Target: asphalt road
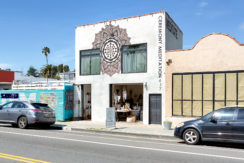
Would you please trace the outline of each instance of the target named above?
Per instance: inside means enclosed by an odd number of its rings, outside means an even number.
[[[75,132],[67,132],[59,130],[49,129],[39,129],[35,128],[23,130],[4,125],[0,126],[0,163],[18,162],[37,163],[37,162],[46,163],[50,162],[57,163],[80,163],[84,162],[89,163],[104,162],[108,163],[113,162],[137,162],[174,163],[180,162],[181,163],[216,163],[230,163],[244,162],[244,145],[216,143],[206,143],[202,145],[192,146],[184,144],[183,142],[177,139],[167,139],[163,140],[140,138],[136,137],[116,136],[104,134],[98,134]]]

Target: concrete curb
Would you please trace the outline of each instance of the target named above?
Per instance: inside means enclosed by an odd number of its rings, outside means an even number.
[[[94,129],[84,129],[68,127],[63,127],[57,126],[63,129],[61,130],[68,131],[76,131],[90,133],[96,133],[109,134],[125,136],[132,136],[144,138],[148,138],[165,139],[172,139],[176,140],[178,139],[173,136],[167,135],[153,135],[145,134],[135,133],[119,132],[113,131],[109,131]]]

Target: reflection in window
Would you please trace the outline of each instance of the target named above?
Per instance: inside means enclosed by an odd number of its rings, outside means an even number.
[[[123,46],[122,49],[122,69],[123,73],[131,73],[146,72],[147,70],[147,44],[140,44],[136,45],[131,45]]]
[[[239,109],[238,113],[237,120],[244,120],[244,109]]]
[[[9,102],[11,103],[8,103],[2,106],[2,109],[11,108],[13,104],[13,102]]]
[[[80,51],[80,75],[95,75],[100,74],[100,50],[98,49],[91,49],[93,50],[88,50]]]
[[[223,109],[215,111],[214,116],[216,120],[222,121],[226,121],[233,120],[234,112],[236,110],[229,108],[227,109]]]

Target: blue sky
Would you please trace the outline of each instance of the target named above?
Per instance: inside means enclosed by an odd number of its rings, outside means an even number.
[[[244,43],[244,12],[243,8],[244,4],[244,0],[205,0],[201,1],[195,0],[95,0],[86,1],[78,0],[0,0],[0,68],[10,68],[13,70],[20,70],[26,72],[30,65],[40,69],[45,63],[45,58],[41,53],[42,47],[47,46],[52,50],[49,59],[49,63],[54,64],[68,64],[73,71],[75,62],[74,45],[75,47],[74,36],[75,26],[90,23],[144,14],[163,10],[167,11],[179,26],[183,32],[183,44],[184,48],[190,48],[203,36],[209,33],[216,32],[220,32],[227,33],[235,37],[240,43]]]

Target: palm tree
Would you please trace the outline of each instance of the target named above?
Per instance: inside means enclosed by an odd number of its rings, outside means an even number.
[[[54,65],[52,65],[51,70],[51,77],[54,78],[56,77],[58,71],[58,67]]]
[[[69,66],[68,65],[64,65],[63,70],[65,72],[69,72]]]
[[[46,63],[48,67],[48,54],[50,54],[50,49],[48,47],[44,47],[42,50],[42,54],[44,54],[46,58]],[[48,78],[49,72],[48,70],[47,77],[47,84],[48,82]]]

